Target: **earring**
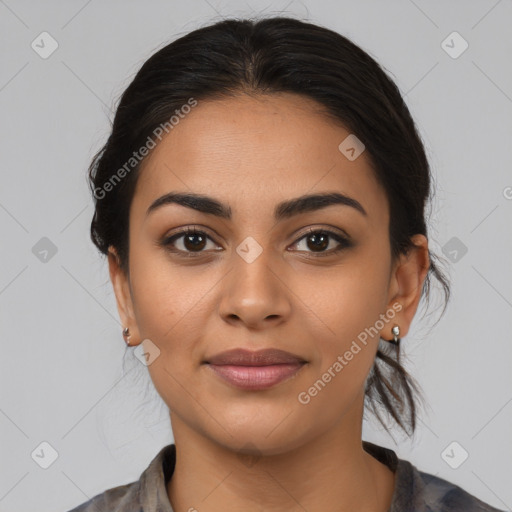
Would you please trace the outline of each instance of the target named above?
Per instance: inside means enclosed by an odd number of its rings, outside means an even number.
[[[392,340],[388,340],[389,342],[398,347],[399,347],[400,341],[399,334],[400,336],[400,330],[398,325],[396,325],[392,327],[393,338]]]
[[[129,328],[127,327],[123,329],[123,336],[125,339],[127,345],[130,346],[130,338],[131,336],[129,332]]]

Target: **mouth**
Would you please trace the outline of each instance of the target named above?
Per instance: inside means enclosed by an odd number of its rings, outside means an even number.
[[[297,362],[295,363],[286,363],[266,365],[251,366],[247,365],[231,365],[206,363],[207,366],[213,370],[214,374],[235,387],[246,390],[263,390],[274,386],[295,376],[306,363],[304,362]]]
[[[216,376],[238,388],[248,390],[256,390],[267,389],[295,376],[307,362],[298,355],[278,349],[270,348],[257,351],[251,351],[239,348],[220,353],[206,359],[203,363],[212,370]]]

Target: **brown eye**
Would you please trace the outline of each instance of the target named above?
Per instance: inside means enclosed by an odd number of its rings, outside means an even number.
[[[204,235],[197,233],[191,233],[184,235],[183,242],[184,247],[188,250],[192,250],[192,251],[204,249],[206,242],[206,238]]]
[[[162,243],[163,246],[176,253],[183,253],[186,255],[196,253],[201,254],[207,246],[208,240],[213,241],[205,232],[197,230],[194,228],[188,228],[182,231],[164,239]]]
[[[316,230],[312,229],[305,235],[300,238],[295,244],[295,245],[299,246],[303,240],[306,247],[306,252],[318,253],[319,256],[328,255],[340,252],[340,251],[353,245],[349,240],[349,239],[331,231],[325,230]]]
[[[308,247],[315,251],[320,250],[321,251],[325,249],[329,246],[329,240],[330,236],[327,234],[318,232],[306,236],[306,242]]]

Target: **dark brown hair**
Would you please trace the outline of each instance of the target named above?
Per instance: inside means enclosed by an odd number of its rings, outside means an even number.
[[[427,234],[425,208],[430,197],[432,178],[424,147],[409,111],[396,85],[372,57],[344,36],[321,26],[287,17],[272,17],[259,19],[227,19],[193,31],[163,47],[145,62],[121,97],[107,142],[94,157],[89,169],[89,182],[95,201],[95,211],[91,226],[91,238],[101,252],[107,255],[109,246],[115,247],[123,270],[128,274],[129,212],[141,162],[129,160],[155,133],[155,129],[164,124],[191,100],[214,99],[242,93],[249,94],[296,93],[315,100],[328,115],[339,122],[364,143],[378,181],[385,191],[390,209],[389,237],[393,260],[412,247],[411,237],[416,234]],[[365,401],[386,429],[376,406],[381,405],[407,434],[407,425],[414,431],[416,424],[415,394],[421,395],[419,388],[400,363],[400,352],[382,341],[374,365],[367,379]],[[445,310],[450,293],[448,280],[435,263],[437,257],[430,252],[430,265],[422,293],[429,299],[431,275],[436,278],[444,290]]]

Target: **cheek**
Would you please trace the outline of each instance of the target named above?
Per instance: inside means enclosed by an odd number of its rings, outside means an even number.
[[[130,267],[134,308],[138,326],[142,336],[152,339],[163,346],[170,345],[177,337],[186,342],[187,337],[182,337],[177,334],[185,329],[197,328],[199,322],[192,322],[193,318],[201,314],[202,306],[214,282],[213,276],[204,267],[180,265],[172,262],[162,250],[140,248],[133,251],[132,263]]]
[[[183,393],[184,388],[191,389],[201,355],[199,351],[201,347],[198,342],[204,335],[204,327],[211,311],[208,307],[212,288],[218,280],[218,276],[206,267],[179,265],[170,261],[161,250],[137,248],[133,253],[130,266],[134,311],[141,338],[151,340],[159,349],[159,355],[148,367],[152,379],[161,396],[169,403],[174,403]]]
[[[303,287],[299,296],[307,297],[309,328],[314,344],[315,361],[311,367],[311,377],[300,391],[305,393],[303,402],[310,399],[309,409],[321,415],[322,407],[329,408],[329,404],[337,403],[336,411],[344,410],[363,390],[365,381],[374,361],[378,345],[380,329],[375,325],[386,306],[388,276],[387,269],[387,261],[373,262],[361,252],[319,279],[320,273],[313,279],[301,277]]]
[[[373,326],[386,306],[388,275],[386,271],[386,261],[382,264],[366,261],[363,254],[358,254],[326,272],[310,273],[303,273],[293,286],[304,305],[304,313],[308,315],[310,327],[314,328],[316,332],[318,343],[323,343],[323,348],[330,352],[329,347],[338,350],[342,349],[367,328]]]
[[[310,377],[301,388],[296,398],[311,419],[321,414],[325,422],[334,421],[339,417],[340,412],[347,410],[356,398],[363,395],[366,379],[373,365],[378,345],[380,329],[374,330],[385,303],[385,295],[382,290],[385,279],[379,273],[365,269],[361,270],[355,266],[338,273],[338,280],[331,279],[329,286],[323,293],[317,292],[308,295],[308,304],[322,321],[315,320],[309,324],[316,327],[310,331],[315,343],[315,359],[311,366]]]

